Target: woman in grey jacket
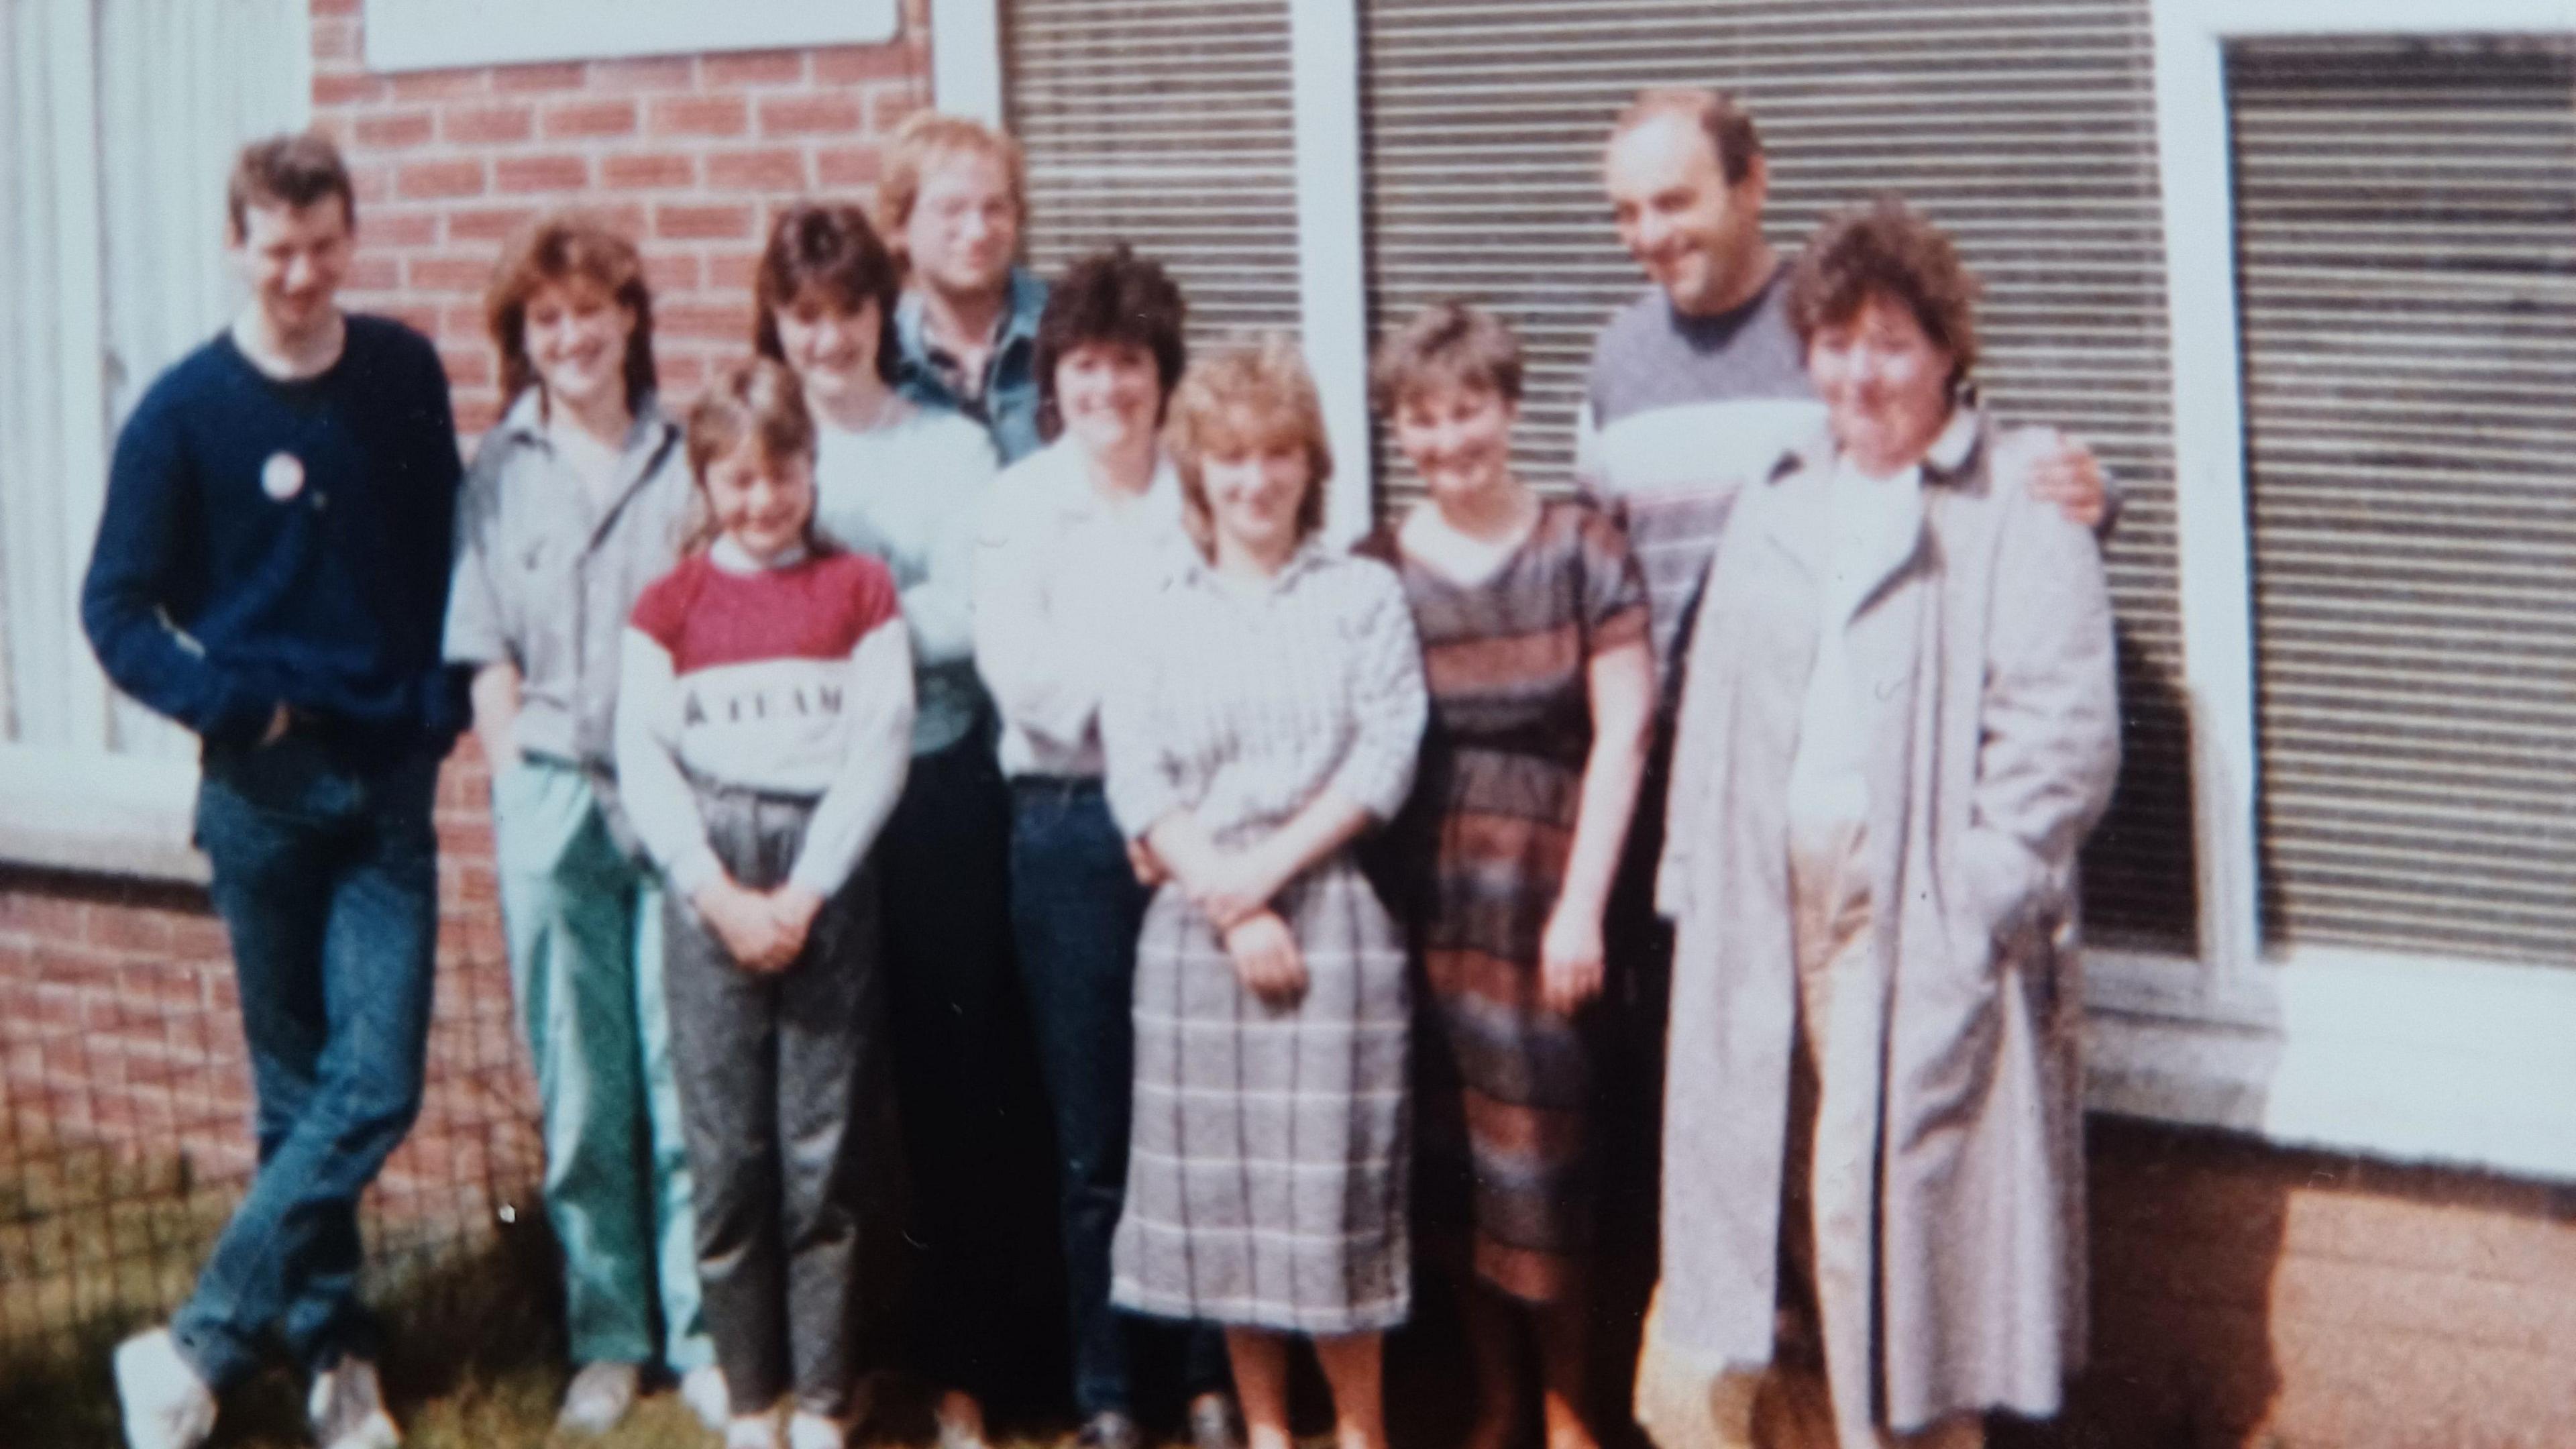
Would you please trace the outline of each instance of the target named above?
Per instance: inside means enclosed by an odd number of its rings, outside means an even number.
[[[2048,434],[1998,429],[1963,386],[1976,354],[1969,279],[1946,237],[1893,200],[1829,220],[1795,267],[1788,307],[1829,414],[1828,431],[1743,496],[1712,570],[1686,673],[1658,905],[1677,922],[1665,1143],[1662,1279],[1638,1381],[1639,1417],[1665,1449],[1708,1444],[1979,1445],[1988,1407],[2046,1416],[2083,1347],[2081,1171],[2074,854],[2110,797],[2119,759],[2114,657],[2106,584],[2094,540],[2024,486],[2030,465],[2055,445]]]

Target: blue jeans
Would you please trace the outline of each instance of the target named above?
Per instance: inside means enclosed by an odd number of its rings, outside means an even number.
[[[1123,1207],[1133,1090],[1132,996],[1137,944],[1150,894],[1136,879],[1098,781],[1025,777],[1015,780],[1011,852],[1012,918],[1055,1129],[1060,1177],[1060,1223],[1068,1282],[1076,1403],[1081,1413],[1134,1412],[1130,1333],[1146,1327],[1110,1305],[1110,1244]],[[1222,1337],[1206,1324],[1182,1329],[1182,1387],[1192,1394],[1226,1387],[1228,1380]]]
[[[437,902],[432,802],[439,761],[423,752],[383,764],[353,766],[302,732],[263,748],[209,750],[196,806],[195,837],[212,862],[211,897],[230,934],[255,1097],[259,1168],[172,1326],[181,1354],[218,1390],[253,1370],[262,1334],[276,1327],[301,1367],[319,1372],[346,1354],[375,1357],[374,1326],[356,1299],[360,1252],[357,1199],[413,1123],[420,1106],[431,1003]]]

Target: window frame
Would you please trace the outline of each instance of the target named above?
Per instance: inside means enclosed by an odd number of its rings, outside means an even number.
[[[2576,7],[2565,0],[2458,0],[2431,13],[2398,0],[2152,0],[2156,121],[2170,315],[2184,676],[2193,741],[2192,777],[2200,909],[2198,958],[2098,952],[2088,963],[2094,1031],[2090,1096],[2094,1107],[2155,1119],[2252,1131],[2274,1141],[2576,1181],[2576,971],[2315,945],[2268,951],[2261,944],[2254,615],[2225,44],[2259,36],[2576,33]]]
[[[208,867],[191,840],[198,772],[195,760],[111,750],[112,693],[83,636],[72,641],[73,677],[56,682],[73,697],[80,731],[94,746],[36,746],[0,741],[0,865],[190,883],[205,882]],[[44,63],[52,95],[82,123],[57,128],[56,172],[69,180],[70,195],[52,224],[67,295],[83,299],[54,345],[54,360],[68,393],[62,431],[67,450],[61,547],[85,561],[93,544],[116,428],[123,420],[109,418],[106,249],[100,180],[97,0],[39,0],[55,12]],[[280,111],[284,129],[301,129],[312,122],[309,29],[298,32],[280,73],[292,96]],[[76,605],[67,614],[74,634],[80,634]],[[216,218],[208,218],[204,244],[212,244]]]

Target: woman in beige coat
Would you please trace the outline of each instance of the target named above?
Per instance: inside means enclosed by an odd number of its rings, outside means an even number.
[[[2073,870],[2078,846],[2108,800],[2119,763],[2110,609],[2095,541],[2024,486],[2028,465],[2055,445],[2046,434],[1997,429],[1963,386],[1976,353],[1968,278],[1945,236],[1889,200],[1828,221],[1797,264],[1788,301],[1830,428],[1742,498],[1712,569],[1686,672],[1658,904],[1677,924],[1665,1141],[1662,1278],[1638,1383],[1638,1416],[1664,1449],[1725,1445],[1978,1445],[1987,1408],[2050,1415],[2083,1342],[2079,1023]]]

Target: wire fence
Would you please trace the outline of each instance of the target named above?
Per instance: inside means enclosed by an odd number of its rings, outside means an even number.
[[[201,889],[33,871],[0,871],[0,1374],[165,1315],[187,1296],[206,1251],[256,1170],[251,1091],[228,945]],[[440,795],[442,941],[423,1112],[363,1203],[370,1287],[381,1293],[417,1272],[464,1260],[492,1243],[500,1229],[535,1212],[543,1159],[499,930],[481,771],[470,762],[450,767]]]

